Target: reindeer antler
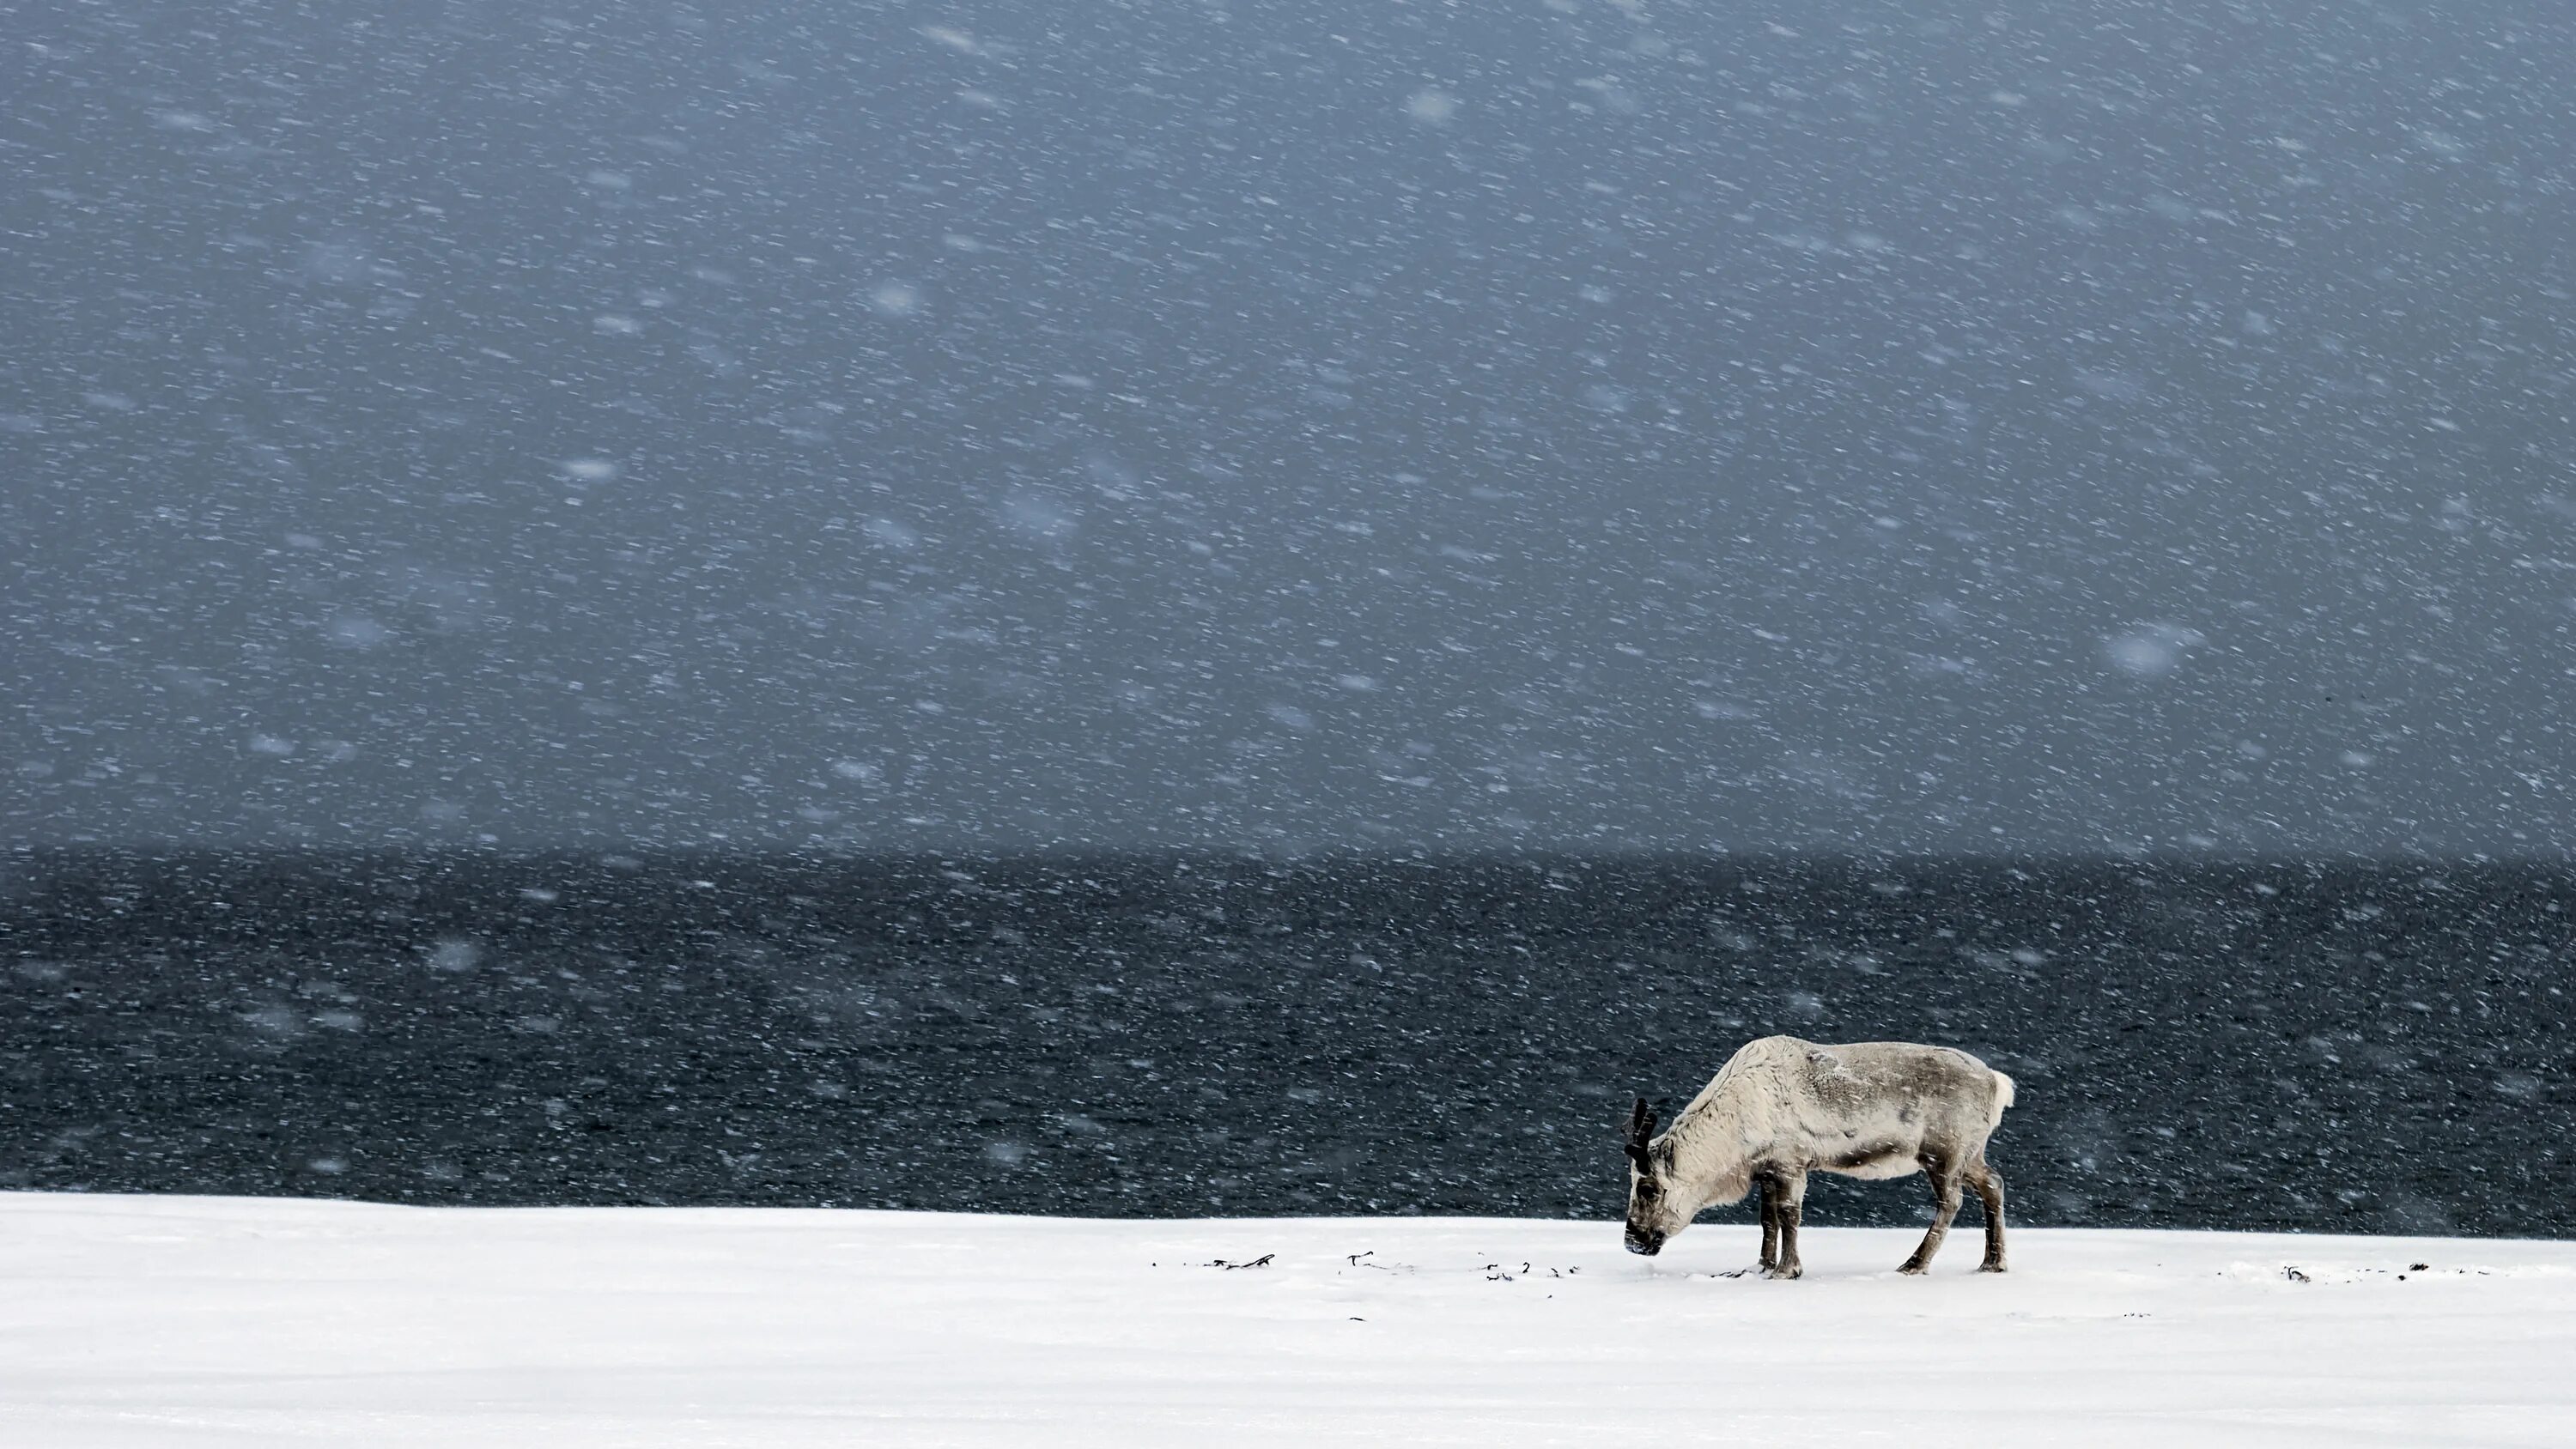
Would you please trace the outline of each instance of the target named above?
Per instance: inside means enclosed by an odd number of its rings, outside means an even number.
[[[1655,1115],[1644,1096],[1639,1096],[1636,1100],[1630,1121],[1625,1149],[1626,1155],[1641,1172],[1650,1169],[1648,1150],[1656,1123]]]

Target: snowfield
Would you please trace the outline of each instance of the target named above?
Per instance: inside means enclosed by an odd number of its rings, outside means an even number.
[[[1616,1223],[1449,1219],[1106,1221],[856,1211],[399,1208],[330,1201],[0,1194],[0,1443],[19,1449],[113,1446],[547,1446],[1562,1444],[1969,1445],[2563,1445],[2576,1441],[2576,1243],[2020,1229],[2008,1277],[1975,1275],[1977,1229],[1964,1221],[1928,1279],[1895,1276],[1913,1232],[1810,1227],[1803,1282],[1731,1276],[1754,1256],[1750,1226],[1702,1223],[1651,1263],[1622,1253]]]

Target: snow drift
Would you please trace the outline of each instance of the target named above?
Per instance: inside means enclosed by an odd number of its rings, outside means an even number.
[[[0,1443],[36,1449],[327,1444],[619,1446],[1716,1443],[1942,1446],[2563,1444],[2576,1408],[2576,1243],[2017,1229],[2010,1276],[1945,1262],[1926,1280],[1897,1277],[1912,1230],[1814,1229],[1800,1283],[1733,1276],[1755,1253],[1751,1227],[1705,1224],[1651,1263],[1622,1253],[1616,1223],[1448,1219],[1109,1221],[825,1210],[419,1209],[318,1201],[0,1194]]]

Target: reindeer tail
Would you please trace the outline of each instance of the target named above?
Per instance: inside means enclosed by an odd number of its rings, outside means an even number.
[[[1999,1123],[2003,1112],[2014,1105],[2016,1094],[2015,1085],[2012,1078],[1999,1071],[1993,1073],[1997,1089],[1994,1111],[1994,1122]]]

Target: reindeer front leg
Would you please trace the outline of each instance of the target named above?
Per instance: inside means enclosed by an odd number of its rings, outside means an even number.
[[[1759,1180],[1761,1234],[1760,1267],[1767,1273],[1778,1265],[1780,1189],[1776,1179],[1766,1175]]]
[[[1776,1180],[1779,1184],[1777,1218],[1779,1237],[1777,1260],[1766,1272],[1767,1277],[1779,1279],[1797,1279],[1803,1272],[1798,1249],[1798,1231],[1802,1216],[1803,1197],[1806,1186],[1806,1174],[1802,1169],[1791,1173],[1784,1173]]]

